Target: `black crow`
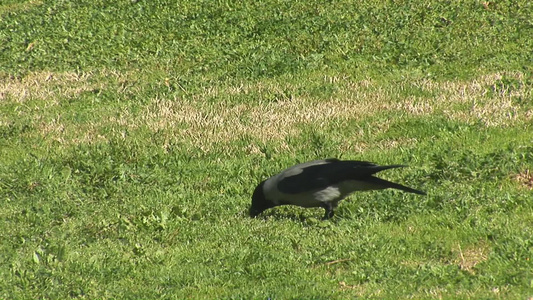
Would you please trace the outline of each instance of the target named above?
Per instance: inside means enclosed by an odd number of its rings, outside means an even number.
[[[324,219],[331,218],[334,214],[334,210],[337,206],[339,201],[356,191],[375,190],[393,188],[416,194],[425,195],[425,192],[417,190],[373,176],[377,172],[392,168],[405,167],[405,165],[398,165],[380,166],[370,162],[332,159],[312,161],[296,165],[285,170],[260,183],[256,188],[252,197],[252,204],[249,212],[251,217],[255,217],[266,209],[282,205],[295,205],[303,207],[321,207],[325,209]]]

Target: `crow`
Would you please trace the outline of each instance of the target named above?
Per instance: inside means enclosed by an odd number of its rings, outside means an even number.
[[[252,204],[249,211],[250,217],[255,217],[267,209],[282,205],[294,205],[308,208],[313,207],[321,207],[325,209],[324,220],[332,217],[339,201],[356,191],[377,190],[393,188],[425,196],[425,192],[417,190],[373,176],[374,174],[387,169],[405,167],[405,165],[396,165],[380,166],[367,161],[341,160],[332,158],[323,160],[317,160],[295,165],[259,183],[252,196]]]

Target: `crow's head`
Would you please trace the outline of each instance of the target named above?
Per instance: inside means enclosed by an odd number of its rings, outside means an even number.
[[[262,181],[256,188],[252,196],[252,204],[250,208],[249,213],[251,217],[255,217],[267,209],[275,206],[275,204],[268,200],[265,196],[263,188],[266,181]]]

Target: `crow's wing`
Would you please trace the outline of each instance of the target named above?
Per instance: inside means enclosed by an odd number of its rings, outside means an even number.
[[[342,161],[335,159],[314,161],[294,166],[282,172],[278,180],[277,187],[280,192],[288,194],[297,194],[315,190],[319,190],[346,180],[364,180],[373,174],[386,169],[401,167],[403,165],[381,166],[365,161]]]

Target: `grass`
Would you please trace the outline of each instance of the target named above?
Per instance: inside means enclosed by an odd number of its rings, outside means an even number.
[[[532,251],[533,221],[533,129],[531,5],[528,1],[474,2],[433,1],[421,3],[366,1],[355,4],[349,1],[182,2],[156,1],[3,1],[0,6],[0,224],[0,299],[126,298],[199,298],[298,299],[305,298],[528,299],[533,297]],[[322,210],[291,207],[274,208],[255,220],[246,217],[252,190],[258,182],[297,162],[326,157],[369,160],[382,164],[408,163],[411,167],[388,172],[382,176],[429,192],[425,197],[390,191],[359,193],[342,202],[334,219],[320,222]]]

